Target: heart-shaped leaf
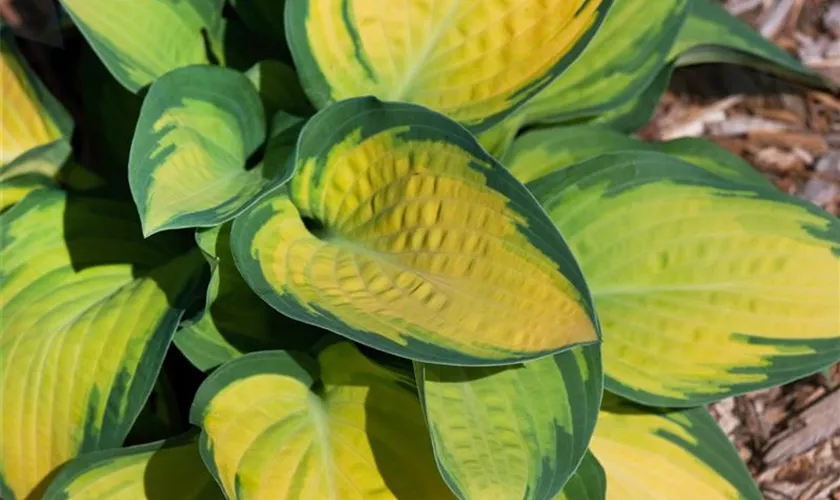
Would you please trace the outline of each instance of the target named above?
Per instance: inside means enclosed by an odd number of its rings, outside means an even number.
[[[521,364],[494,368],[444,366],[418,363],[416,367],[419,387],[437,461],[447,483],[459,498],[540,499],[554,498],[573,474],[586,452],[600,406],[603,378],[598,345],[573,349],[553,356]]]
[[[246,168],[247,160],[263,142],[265,135],[264,117],[259,94],[247,77],[233,70],[208,66],[193,66],[168,73],[153,84],[144,102],[133,140],[129,164],[129,179],[131,190],[147,235],[166,229],[215,226],[231,219],[270,190],[288,180],[292,172],[286,168],[286,161],[303,120],[283,114],[275,122],[267,148],[265,162],[258,168]]]
[[[404,372],[372,362],[349,343],[331,344],[318,355],[317,361],[306,355],[280,351],[271,351],[249,354],[226,363],[211,375],[199,389],[191,413],[191,421],[203,429],[200,445],[203,458],[230,499],[261,498],[355,498],[446,499],[452,497],[436,469],[411,370]]]
[[[265,198],[235,220],[231,236],[234,257],[245,279],[262,298],[287,316],[331,330],[361,343],[410,359],[441,364],[484,365],[510,363],[541,357],[575,345],[597,341],[586,285],[562,238],[532,195],[503,168],[484,152],[468,132],[446,117],[412,104],[383,103],[371,97],[344,101],[319,112],[304,128],[297,149],[296,172],[286,190]]]
[[[152,387],[175,328],[205,264],[197,250],[186,251],[178,238],[158,238],[144,242],[130,205],[112,201],[81,199],[51,190],[33,192],[0,217],[0,284],[0,306],[3,312],[3,327],[0,331],[0,432],[3,444],[0,450],[0,486],[4,498],[26,498],[55,468],[79,454],[121,445]]]
[[[389,4],[385,10],[380,0],[348,0],[341,2],[324,2],[317,0],[287,1],[285,18],[287,38],[306,91],[318,108],[349,98],[371,95],[387,101],[408,101],[439,111],[464,124],[476,129],[487,127],[515,109],[569,67],[597,30],[612,0],[529,0],[490,2],[450,0],[431,4],[418,0]]]
[[[838,284],[840,280],[840,221],[814,206],[769,187],[729,181],[665,154],[652,152],[626,152],[602,156],[546,176],[528,184],[567,238],[588,279],[604,334],[603,350],[607,389],[649,405],[691,406],[778,384],[815,372],[840,358],[840,316],[838,312]]]

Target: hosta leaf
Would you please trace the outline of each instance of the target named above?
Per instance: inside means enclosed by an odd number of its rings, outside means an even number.
[[[653,500],[669,500],[677,498],[686,500],[737,499],[760,500],[762,496],[733,446],[704,408],[653,411],[649,408],[638,407],[605,393],[603,408],[599,415],[591,450],[606,471],[607,500],[620,500],[630,498],[643,498]]]
[[[792,380],[816,371],[840,358],[840,221],[807,203],[764,186],[733,183],[662,153],[624,152],[619,155],[603,156],[541,178],[528,185],[549,212],[577,256],[590,284],[603,330],[603,348],[606,388],[649,405],[695,405]]]
[[[207,295],[207,308],[198,321],[179,330],[174,337],[175,344],[196,367],[204,372],[245,353],[261,350],[282,349],[305,350],[318,341],[324,332],[309,325],[294,321],[271,308],[252,291],[236,269],[230,250],[230,223],[199,232],[198,242],[213,263],[213,269]]]
[[[258,168],[246,168],[247,159],[262,144],[265,137],[265,127],[262,107],[258,93],[246,76],[233,70],[208,66],[193,66],[168,73],[153,84],[144,102],[133,140],[129,165],[129,180],[133,196],[142,220],[145,235],[167,229],[217,225],[230,219],[269,190],[288,179],[291,171],[286,172],[286,156],[273,159],[279,164]],[[283,140],[289,152],[296,136]],[[291,125],[284,124],[284,131]]]
[[[574,474],[566,484],[562,492],[553,499],[555,500],[605,500],[607,487],[605,473],[602,466],[591,452],[587,452]]]
[[[154,384],[153,388],[126,437],[124,445],[132,445],[146,443],[165,439],[174,436],[182,430],[181,425],[182,419],[178,399],[165,370],[162,370]]]
[[[315,112],[301,86],[296,72],[292,67],[282,62],[273,60],[263,60],[251,67],[246,73],[251,82],[258,90],[261,97],[266,117],[273,117],[279,111],[300,117],[309,116]]]
[[[441,364],[483,365],[508,363],[540,357],[574,345],[597,341],[588,295],[578,268],[561,237],[529,192],[480,148],[468,132],[444,116],[410,104],[390,104],[367,98],[344,101],[319,112],[304,128],[297,149],[297,171],[287,188],[261,201],[235,220],[231,240],[237,265],[252,288],[271,305],[290,317],[326,328],[361,343],[410,359]]]
[[[818,87],[829,87],[834,86],[820,75],[806,67],[798,60],[765,38],[750,26],[742,22],[730,14],[716,2],[709,0],[693,0],[692,9],[669,55],[669,60],[674,60],[678,66],[708,63],[728,63],[748,66],[794,81]]]
[[[433,109],[475,129],[481,129],[500,119],[536,93],[572,63],[596,31],[613,0],[531,0],[488,2],[449,0],[437,3],[419,0],[396,3],[383,10],[380,0],[355,0],[337,1],[301,0],[286,3],[286,26],[287,38],[306,91],[318,108],[348,98],[372,95],[387,101],[409,101]]]
[[[200,445],[203,458],[230,499],[269,498],[275,499],[298,498],[358,498],[445,499],[451,497],[436,469],[412,375],[388,368],[368,359],[349,343],[337,343],[320,352],[317,362],[308,356],[284,351],[272,351],[249,354],[225,364],[211,375],[199,389],[191,413],[191,421],[203,429]]]
[[[3,437],[0,453],[0,484],[4,498],[26,498],[53,469],[80,453],[120,446],[151,389],[187,298],[198,280],[203,263],[197,251],[184,252],[176,238],[158,238],[144,243],[130,205],[112,201],[75,198],[56,191],[43,190],[32,193],[0,217],[0,307],[4,313],[0,336],[0,433]]]
[[[502,367],[480,368],[417,364],[417,379],[437,461],[446,482],[461,499],[545,499],[555,497],[575,470],[586,452],[600,404],[603,379],[598,345],[574,349],[523,364]]]
[[[588,124],[594,124],[607,126],[612,129],[628,133],[634,133],[650,122],[662,97],[669,87],[674,69],[674,64],[668,64],[658,73],[652,82],[637,96],[610,110],[595,116],[584,118],[582,121]]]
[[[598,125],[581,125],[545,129],[528,132],[518,137],[510,149],[501,160],[516,178],[526,184],[562,169],[568,168],[600,155],[633,151],[659,151],[666,152],[684,161],[695,165],[713,174],[735,182],[754,184],[758,186],[772,187],[771,183],[750,165],[739,157],[709,141],[692,138],[683,138],[665,142],[645,142]]]
[[[31,192],[42,189],[56,188],[57,186],[51,178],[38,174],[25,174],[20,176],[16,176],[10,179],[0,181],[0,211],[1,213],[20,201]]]
[[[87,454],[70,462],[56,476],[44,496],[43,500],[101,500],[105,499],[148,500],[178,499],[183,500],[222,500],[224,496],[201,460],[194,432],[189,435],[148,444]]]
[[[616,0],[602,26],[581,56],[567,71],[528,102],[519,112],[525,114],[528,122],[555,123],[598,114],[613,109],[638,96],[651,84],[665,64],[670,49],[676,38],[692,3],[688,0]]]
[[[30,160],[26,173],[38,173],[51,178],[69,154],[70,150],[68,142],[73,130],[72,120],[60,103],[50,93],[27,63],[10,36],[0,36],[0,87],[2,94],[0,101],[0,178],[11,176],[6,172],[20,162],[27,162],[27,153],[42,156],[51,151],[51,159],[56,160],[33,165]]]
[[[81,32],[106,66],[120,83],[132,92],[136,92],[171,70],[185,66],[209,62],[206,42],[218,51],[222,30],[222,0],[60,0],[63,5]]]

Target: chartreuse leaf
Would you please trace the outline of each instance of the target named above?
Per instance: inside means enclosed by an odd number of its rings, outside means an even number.
[[[321,111],[306,124],[297,147],[297,171],[286,189],[260,201],[234,221],[231,239],[237,265],[247,282],[267,302],[290,317],[334,331],[353,340],[410,359],[441,364],[482,365],[510,363],[541,357],[577,344],[597,341],[587,290],[576,264],[559,233],[528,191],[481,149],[469,133],[446,117],[412,104],[383,103],[373,98],[346,100]]]
[[[611,110],[640,95],[654,80],[664,65],[670,49],[676,38],[690,8],[690,0],[616,0],[602,26],[581,56],[566,72],[528,102],[519,112],[525,114],[529,123],[555,123],[594,115]]]
[[[569,168],[592,158],[606,154],[634,151],[663,151],[716,175],[736,182],[754,184],[758,186],[772,187],[771,183],[751,166],[739,157],[709,141],[692,138],[682,138],[665,142],[644,142],[602,126],[594,125],[578,125],[530,131],[520,136],[500,160],[520,182],[528,183],[562,169]]]
[[[129,164],[129,180],[133,196],[142,220],[145,234],[151,234],[165,229],[214,226],[232,218],[273,187],[286,181],[291,174],[286,168],[286,155],[274,159],[276,165],[267,165],[263,168],[246,168],[247,159],[265,140],[265,126],[262,105],[257,91],[247,77],[233,70],[209,66],[193,66],[169,72],[153,84],[144,102],[133,140]],[[287,154],[297,136],[293,135],[282,141]],[[302,119],[292,119],[282,127],[284,131]]]
[[[389,101],[409,101],[436,110],[474,129],[485,128],[512,111],[569,67],[597,30],[613,0],[527,0],[492,2],[468,2],[449,0],[430,4],[424,0],[411,0],[390,5],[384,10],[380,0],[349,0],[325,3],[315,0],[287,1],[285,16],[287,39],[305,89],[316,106],[322,108],[331,103],[349,98],[370,95]]]
[[[772,386],[815,372],[840,358],[840,321],[838,297],[840,278],[840,222],[812,205],[758,184],[736,183],[659,152],[626,152],[596,158],[542,177],[528,184],[569,242],[590,284],[604,335],[603,351],[607,390],[650,405],[692,406],[751,390]]]
[[[213,269],[207,294],[206,309],[198,321],[179,330],[174,337],[175,344],[196,367],[204,372],[245,353],[261,350],[280,349],[306,350],[320,339],[324,332],[312,326],[295,321],[279,313],[269,306],[252,291],[236,269],[230,250],[230,223],[198,232],[198,239],[200,246],[211,260]]]
[[[678,66],[708,63],[728,63],[748,66],[794,81],[818,87],[834,87],[826,79],[805,66],[796,58],[783,50],[757,32],[750,26],[742,22],[728,12],[719,4],[710,0],[693,0],[691,11],[669,55],[669,60],[675,61]]]
[[[660,0],[653,2],[642,0],[615,0],[601,27],[578,59],[570,68],[511,115],[479,136],[481,142],[492,154],[499,156],[503,154],[521,127],[536,123],[557,123],[584,120],[617,109],[639,97],[656,79],[666,62],[667,55],[685,19],[690,6],[690,0]]]
[[[522,364],[490,368],[446,366],[417,363],[416,367],[418,383],[437,461],[444,479],[458,497],[466,499],[554,499],[574,472],[586,452],[600,404],[603,379],[598,345],[571,349],[559,354]]]
[[[649,408],[639,407],[606,393],[590,449],[606,471],[607,500],[634,498],[661,500],[678,498],[688,500],[727,499],[741,499],[758,500],[762,498],[750,474],[730,442],[704,408],[656,411]]]
[[[209,62],[207,44],[214,48],[218,57],[223,24],[221,15],[223,0],[59,0],[84,36],[116,79],[129,90],[135,93],[161,76],[176,68]]]
[[[172,499],[187,500],[221,500],[225,497],[202,462],[199,452],[195,432],[187,435],[148,444],[87,454],[72,461],[62,468],[51,483],[43,498],[45,500],[95,500],[110,499],[139,500],[143,499],[154,500]]]
[[[351,343],[337,343],[326,347],[315,360],[306,355],[282,351],[270,351],[249,354],[226,363],[211,375],[199,389],[191,411],[191,421],[203,429],[200,447],[205,462],[230,499],[351,498],[445,499],[451,497],[436,468],[412,374],[377,364],[363,355]]]
[[[0,452],[0,490],[6,499],[38,497],[37,487],[57,466],[82,453],[120,446],[149,393],[186,302],[200,276],[203,263],[198,251],[184,251],[177,238],[158,238],[144,243],[130,205],[112,201],[76,198],[50,189],[34,192],[0,216],[0,303],[4,323],[0,333],[0,433],[3,437]]]
[[[22,174],[39,174],[49,178],[54,176],[70,152],[69,140],[73,130],[72,120],[60,103],[51,94],[29,66],[10,36],[0,36],[0,87],[2,94],[0,101],[0,181]]]

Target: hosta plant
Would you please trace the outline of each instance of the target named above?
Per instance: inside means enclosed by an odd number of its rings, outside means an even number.
[[[386,2],[359,0],[61,0],[62,14],[75,25],[64,36],[85,42],[66,54],[80,74],[59,79],[70,91],[78,127],[31,68],[11,33],[3,32],[0,252],[0,491],[5,499],[201,498],[614,499],[761,498],[746,468],[703,406],[709,402],[782,383],[820,370],[840,358],[840,221],[778,190],[740,159],[704,140],[642,142],[631,135],[648,120],[676,67],[709,62],[742,63],[806,86],[832,87],[708,0],[470,0]]]

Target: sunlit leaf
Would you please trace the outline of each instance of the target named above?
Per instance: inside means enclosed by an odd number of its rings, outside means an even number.
[[[605,393],[603,408],[599,416],[591,449],[606,472],[607,500],[623,500],[631,498],[641,498],[653,500],[671,500],[676,498],[690,500],[731,499],[759,500],[763,498],[733,446],[704,408],[659,411],[633,405]]]
[[[31,193],[0,217],[0,306],[3,312],[3,326],[0,330],[0,435],[0,484],[4,498],[26,498],[58,466],[81,453],[120,446],[152,387],[172,335],[204,264],[197,251],[186,251],[175,237],[143,241],[130,205],[112,201],[75,198],[49,189]]]
[[[11,37],[4,35],[0,39],[0,134],[0,178],[10,178],[9,170],[16,168],[18,174],[35,173],[52,178],[70,153],[69,140],[73,130],[72,119],[56,98],[52,96],[28,64]],[[39,157],[49,156],[50,161],[33,163],[31,155]],[[28,163],[23,172],[20,163]]]
[[[559,233],[529,192],[481,149],[468,132],[444,116],[410,104],[390,104],[367,98],[345,101],[320,112],[304,128],[297,150],[296,173],[287,188],[257,203],[234,221],[231,239],[237,265],[252,288],[270,304],[288,316],[331,330],[361,343],[410,359],[444,364],[486,365],[534,359],[579,344],[597,341],[588,295],[578,268]]]
[[[662,151],[716,175],[733,181],[768,187],[773,187],[758,171],[739,157],[704,139],[684,138],[663,142],[644,142],[602,126],[592,125],[579,125],[538,130],[521,135],[501,159],[502,163],[523,183],[528,183],[560,170],[574,166],[592,158],[606,154],[639,151]]]
[[[665,154],[654,152],[624,152],[596,158],[542,177],[528,184],[569,242],[587,276],[603,331],[604,366],[607,389],[649,405],[689,406],[779,384],[814,372],[840,359],[840,221],[808,203],[761,185],[732,182]]]
[[[328,346],[315,360],[307,355],[276,351],[248,354],[223,365],[206,380],[199,390],[191,412],[191,421],[204,429],[200,445],[202,456],[230,499],[351,498],[447,499],[451,497],[436,468],[412,374],[385,367],[368,359],[349,342]]]
[[[218,56],[223,25],[221,15],[223,0],[59,0],[84,36],[116,79],[129,90],[136,92],[173,69],[194,64],[203,64],[209,62],[207,45],[216,50]]]
[[[337,1],[301,0],[287,2],[285,15],[287,38],[306,91],[318,108],[348,98],[372,95],[386,101],[408,101],[439,111],[476,130],[488,126],[500,119],[543,88],[573,62],[597,30],[613,0],[528,0],[493,2],[449,0],[436,3],[420,0],[393,3],[384,8],[381,0],[355,0]]]
[[[602,26],[581,56],[566,72],[528,102],[518,113],[525,113],[528,122],[553,123],[594,115],[611,110],[640,95],[654,80],[664,66],[670,49],[676,38],[692,3],[687,0],[616,0]]]
[[[197,445],[195,433],[189,435],[148,444],[87,454],[70,462],[56,475],[42,500],[93,500],[114,499],[137,500],[222,500],[224,495],[202,462]]]
[[[678,66],[708,63],[724,63],[737,64],[752,67],[789,80],[818,87],[835,87],[823,77],[805,66],[795,57],[781,49],[750,26],[737,19],[716,2],[709,0],[693,0],[692,9],[669,55],[669,60],[675,61]]]
[[[142,220],[145,234],[151,234],[166,229],[215,226],[229,220],[270,190],[287,180],[292,172],[286,168],[287,157],[296,139],[296,133],[282,137],[280,146],[285,148],[286,155],[272,156],[273,164],[265,163],[258,168],[246,168],[248,159],[264,141],[265,125],[261,102],[257,91],[247,77],[237,71],[207,66],[193,66],[168,73],[153,84],[144,102],[133,140],[129,165],[129,180],[133,196]],[[302,119],[291,117],[272,133],[283,134],[291,129],[297,132]]]
[[[540,499],[555,498],[574,472],[586,452],[600,404],[603,381],[599,345],[573,349],[553,356],[521,364],[502,367],[478,368],[417,364],[417,378],[437,460],[445,481],[461,499]]]
[[[324,332],[312,326],[295,321],[279,313],[269,306],[250,289],[235,267],[230,249],[230,223],[199,232],[198,238],[199,244],[214,264],[206,299],[206,309],[199,320],[179,330],[174,337],[175,344],[196,367],[204,372],[245,353],[262,350],[281,349],[306,350],[321,338]]]

